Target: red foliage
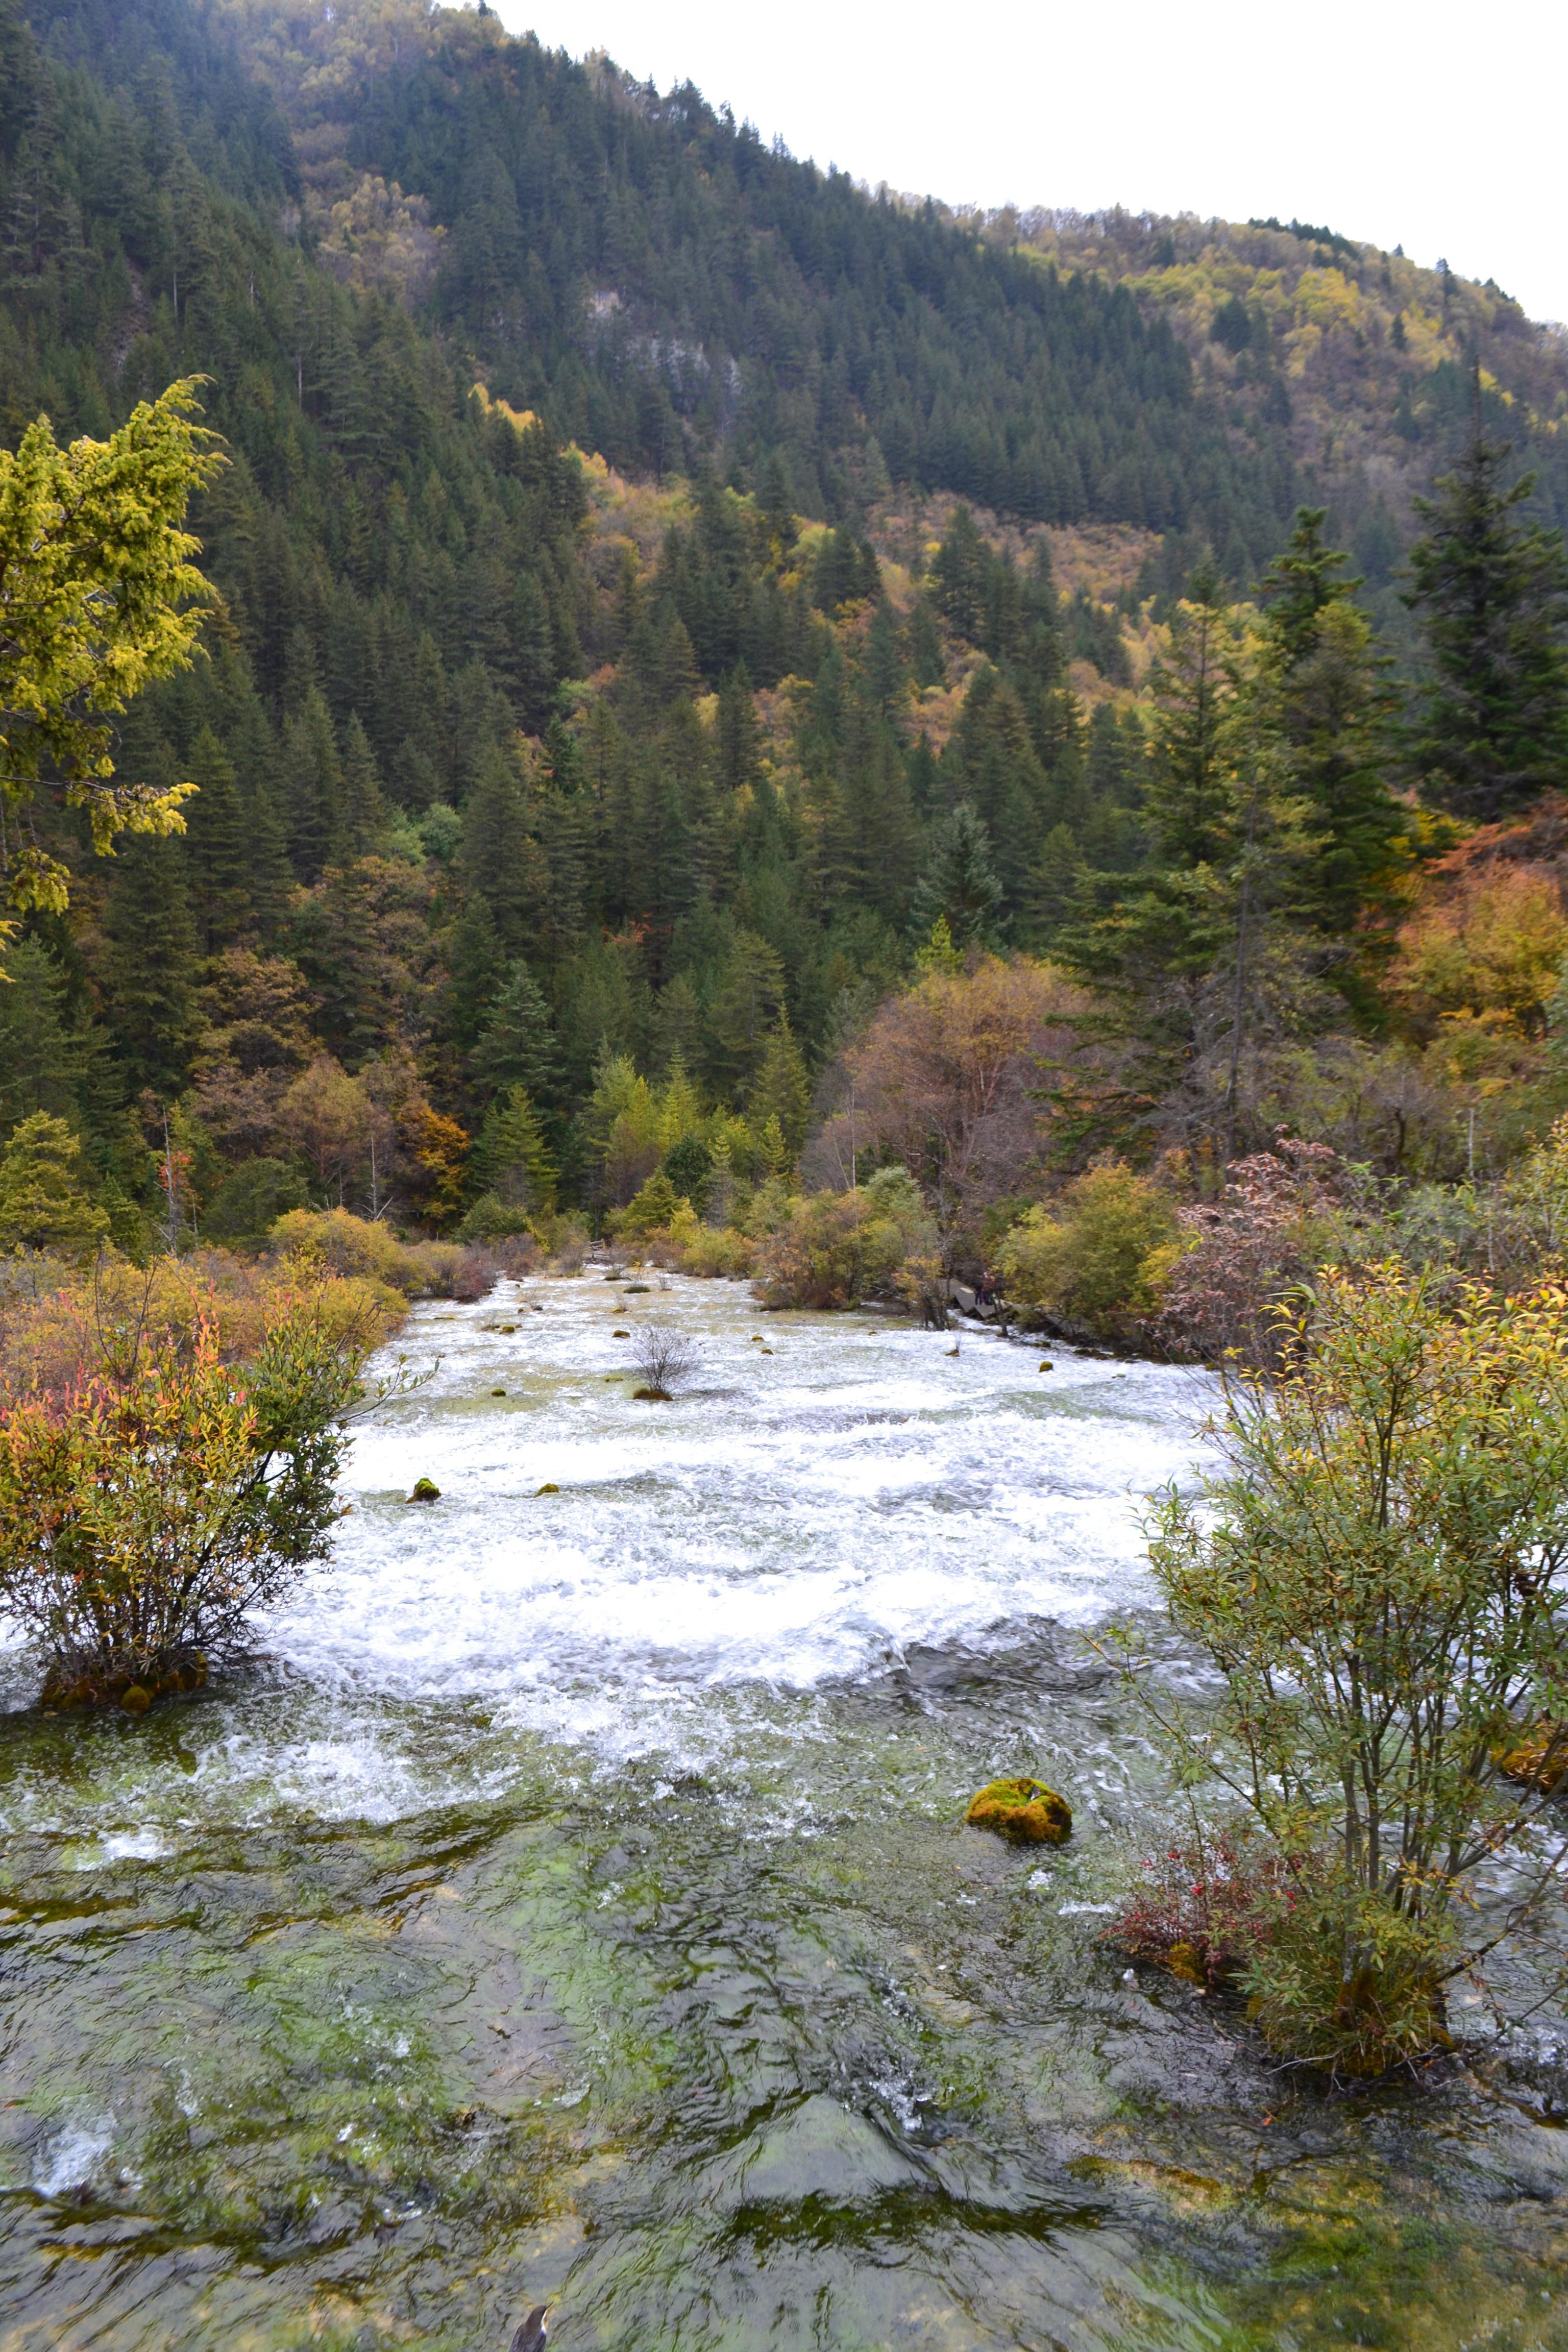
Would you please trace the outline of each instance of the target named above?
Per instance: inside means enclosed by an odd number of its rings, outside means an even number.
[[[1104,1931],[1102,1940],[1137,1958],[1153,1962],[1212,1990],[1231,1982],[1258,1943],[1274,1909],[1289,1895],[1281,1885],[1284,1864],[1245,1834],[1219,1833],[1208,1839],[1173,1843],[1163,1853],[1142,1863],[1140,1885],[1119,1916]]]

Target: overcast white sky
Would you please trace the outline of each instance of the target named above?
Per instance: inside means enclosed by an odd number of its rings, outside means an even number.
[[[685,78],[801,156],[947,201],[1198,212],[1202,216],[1300,218],[1500,284],[1538,318],[1568,320],[1568,229],[1563,220],[1564,117],[1568,110],[1568,0],[1519,0],[1508,10],[1461,8],[1452,0],[1318,0],[1318,5],[1085,0],[996,0],[986,8],[860,0],[799,0],[765,8],[705,0],[498,0],[504,22],[579,56],[596,47],[662,89]]]

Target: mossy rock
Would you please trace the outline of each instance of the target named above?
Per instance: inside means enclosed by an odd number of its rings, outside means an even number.
[[[612,1333],[612,1337],[618,1339],[629,1339],[630,1335],[629,1329],[616,1328]]]
[[[1047,1359],[1040,1361],[1038,1368],[1041,1374],[1054,1370],[1054,1364],[1052,1360]]]
[[[971,1801],[964,1819],[971,1825],[985,1828],[1015,1843],[1063,1843],[1070,1835],[1072,1822],[1070,1809],[1061,1797],[1033,1778],[1021,1777],[995,1780],[978,1791]]]
[[[39,1706],[47,1711],[72,1712],[117,1707],[135,1717],[146,1713],[158,1699],[185,1695],[205,1686],[208,1673],[206,1659],[197,1654],[170,1662],[163,1667],[93,1669],[58,1665],[50,1671],[40,1696]]]
[[[506,1398],[507,1392],[504,1387],[494,1387],[489,1393],[493,1398]]]
[[[1555,1790],[1568,1776],[1568,1741],[1563,1726],[1542,1717],[1520,1745],[1498,1756],[1499,1768],[1505,1776],[1521,1784],[1546,1793]]]
[[[552,1482],[547,1482],[535,1490],[536,1497],[558,1494],[560,1490],[558,1484]]]
[[[632,1391],[634,1401],[655,1402],[668,1402],[672,1401],[670,1392],[656,1386],[641,1386]]]
[[[405,1501],[411,1504],[429,1504],[440,1498],[440,1489],[427,1477],[421,1476],[416,1483]]]

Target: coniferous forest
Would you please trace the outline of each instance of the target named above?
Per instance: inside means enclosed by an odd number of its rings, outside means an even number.
[[[0,397],[10,444],[42,413],[60,440],[103,436],[175,379],[193,378],[220,457],[191,511],[212,596],[195,665],[132,700],[112,745],[116,775],[153,793],[191,783],[184,831],[92,846],[81,816],[44,793],[25,820],[69,874],[68,905],[26,909],[0,1001],[0,1129],[47,1115],[45,1140],[125,1248],[163,1225],[254,1244],[289,1209],[335,1204],[448,1234],[472,1217],[616,1211],[685,1140],[742,1195],[797,1166],[885,1006],[948,958],[1043,956],[1069,993],[1048,1142],[942,1222],[948,1255],[993,1255],[1007,1217],[1111,1150],[1191,1185],[1287,1125],[1405,1184],[1497,1173],[1544,1136],[1559,1104],[1551,1002],[1560,924],[1552,829],[1491,839],[1548,804],[1563,761],[1563,354],[1506,296],[1309,226],[952,214],[798,162],[682,88],[664,96],[462,12],[5,2],[0,86]]]

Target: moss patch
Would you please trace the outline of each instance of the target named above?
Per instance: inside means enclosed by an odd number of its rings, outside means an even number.
[[[1071,1810],[1060,1796],[1033,1778],[1022,1777],[995,1780],[978,1791],[971,1801],[965,1817],[968,1824],[987,1829],[1016,1843],[1063,1843],[1070,1835],[1072,1822]]]

